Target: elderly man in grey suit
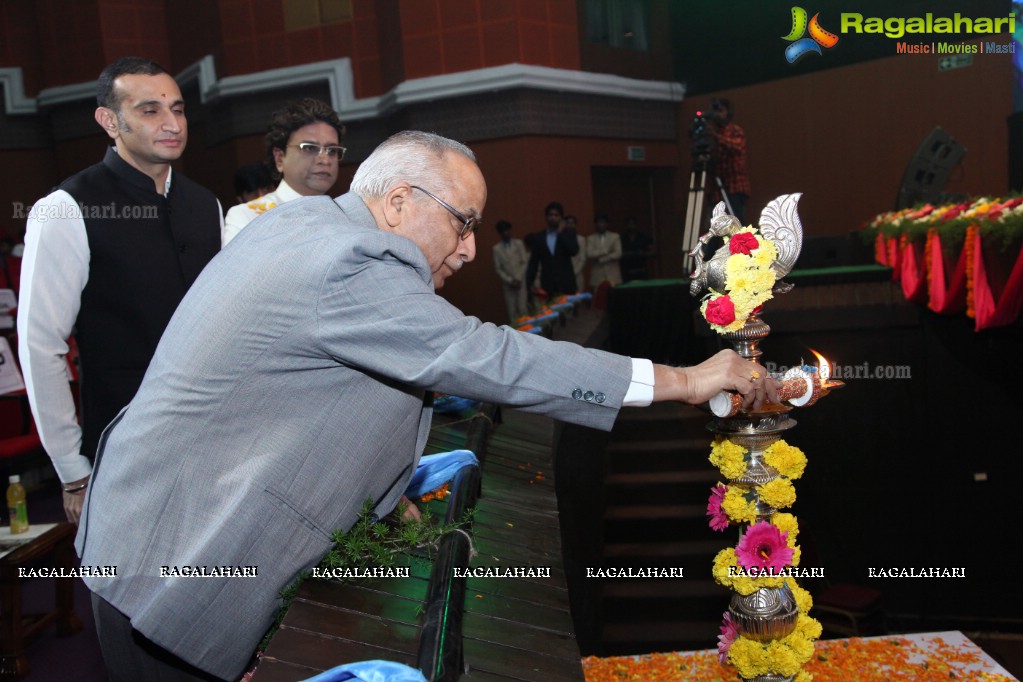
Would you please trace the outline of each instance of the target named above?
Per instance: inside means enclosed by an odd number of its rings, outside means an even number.
[[[502,404],[608,430],[622,405],[670,399],[699,403],[723,389],[739,390],[750,405],[774,397],[775,385],[759,366],[725,350],[695,368],[670,368],[518,332],[463,315],[434,291],[475,257],[475,236],[488,191],[472,152],[462,144],[428,133],[404,132],[384,141],[357,170],[349,193],[337,198],[311,197],[285,204],[255,220],[205,269],[180,306],[161,341],[138,394],[105,432],[76,544],[84,565],[116,566],[116,576],[87,576],[104,657],[114,680],[237,679],[280,606],[279,591],[318,562],[331,545],[331,530],[351,527],[365,499],[373,499],[379,516],[394,510],[423,450],[432,413],[426,396],[438,391]]]

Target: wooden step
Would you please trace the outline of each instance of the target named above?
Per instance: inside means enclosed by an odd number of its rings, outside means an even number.
[[[695,599],[710,598],[719,600],[723,594],[726,598],[724,606],[727,606],[727,597],[730,592],[716,583],[710,576],[709,565],[705,578],[688,577],[680,579],[609,579],[605,581],[603,592],[604,599],[619,599],[663,601],[673,599]]]
[[[705,540],[634,543],[624,542],[605,544],[603,554],[609,565],[620,559],[631,558],[640,559],[662,557],[676,557],[683,558],[707,556],[713,557],[722,549],[735,544],[734,538],[728,538],[722,537],[711,537]]]
[[[609,507],[605,510],[604,520],[627,520],[640,519],[644,520],[667,519],[681,519],[702,518],[706,516],[706,506],[689,504],[661,504],[657,505],[621,505]]]
[[[621,472],[608,475],[605,480],[607,487],[618,486],[637,486],[670,484],[707,483],[711,485],[720,480],[720,473],[709,465],[704,469],[691,469],[663,472],[639,471]]]

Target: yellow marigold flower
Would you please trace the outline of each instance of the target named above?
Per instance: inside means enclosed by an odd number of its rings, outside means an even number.
[[[801,615],[807,614],[812,609],[813,603],[812,595],[805,589],[798,585],[794,578],[786,577],[785,582],[792,593],[798,610]],[[797,628],[801,622],[797,620]]]
[[[790,547],[794,549],[793,556],[790,563],[793,566],[799,566],[801,559],[801,548],[793,543],[787,543]]]
[[[725,438],[717,437],[712,445],[709,461],[718,468],[725,477],[732,480],[740,478],[745,474],[747,466],[747,450],[741,446]]]
[[[797,675],[794,682],[812,682],[814,678],[814,674],[801,670]]]
[[[813,642],[795,633],[794,633],[787,638],[790,649],[794,656],[794,660],[798,663],[796,670],[809,660],[813,656],[814,650],[814,646]],[[794,671],[788,674],[794,674]]]
[[[785,512],[777,512],[771,516],[770,522],[781,531],[788,533],[787,537],[789,546],[793,547],[799,531],[796,517],[793,514]]]
[[[737,669],[742,678],[753,678],[770,672],[765,648],[758,642],[740,636],[732,645],[729,651],[728,659]]]
[[[787,478],[778,478],[757,487],[758,494],[761,500],[772,507],[779,509],[791,506],[796,501],[796,495],[794,486]]]
[[[802,668],[802,663],[791,647],[781,641],[775,641],[770,643],[767,649],[768,665],[771,671],[786,677],[795,675]]]
[[[793,480],[800,478],[804,472],[807,461],[805,454],[797,447],[790,445],[780,439],[767,448],[764,453],[764,462],[778,471],[781,475]]]
[[[737,565],[736,560],[736,556],[733,548],[726,548],[719,551],[714,560],[713,573],[716,577],[720,573],[727,573],[729,567]]]
[[[799,633],[801,637],[810,640],[818,640],[822,633],[822,627],[819,621],[802,613],[798,616],[795,631]]]
[[[748,502],[744,496],[746,489],[741,486],[733,486],[729,487],[722,502],[721,507],[732,522],[737,523],[754,523],[757,518],[757,512],[755,502]]]

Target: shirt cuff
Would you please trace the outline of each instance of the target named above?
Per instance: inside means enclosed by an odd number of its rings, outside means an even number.
[[[92,465],[88,458],[79,454],[72,454],[53,458],[52,459],[55,469],[61,482],[65,484],[76,481],[91,475],[92,471]]]
[[[654,391],[654,370],[652,361],[645,359],[632,358],[632,378],[628,389],[623,401],[623,406],[630,407],[641,407],[650,405],[653,401]]]

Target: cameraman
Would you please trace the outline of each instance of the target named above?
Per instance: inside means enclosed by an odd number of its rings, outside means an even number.
[[[746,138],[743,129],[733,121],[734,109],[730,100],[722,98],[713,98],[712,103],[712,112],[710,117],[714,125],[708,130],[715,143],[715,164],[716,172],[727,194],[732,213],[738,218],[741,224],[746,225],[745,208],[751,190],[749,178],[746,167]],[[716,196],[715,202],[721,198]]]

